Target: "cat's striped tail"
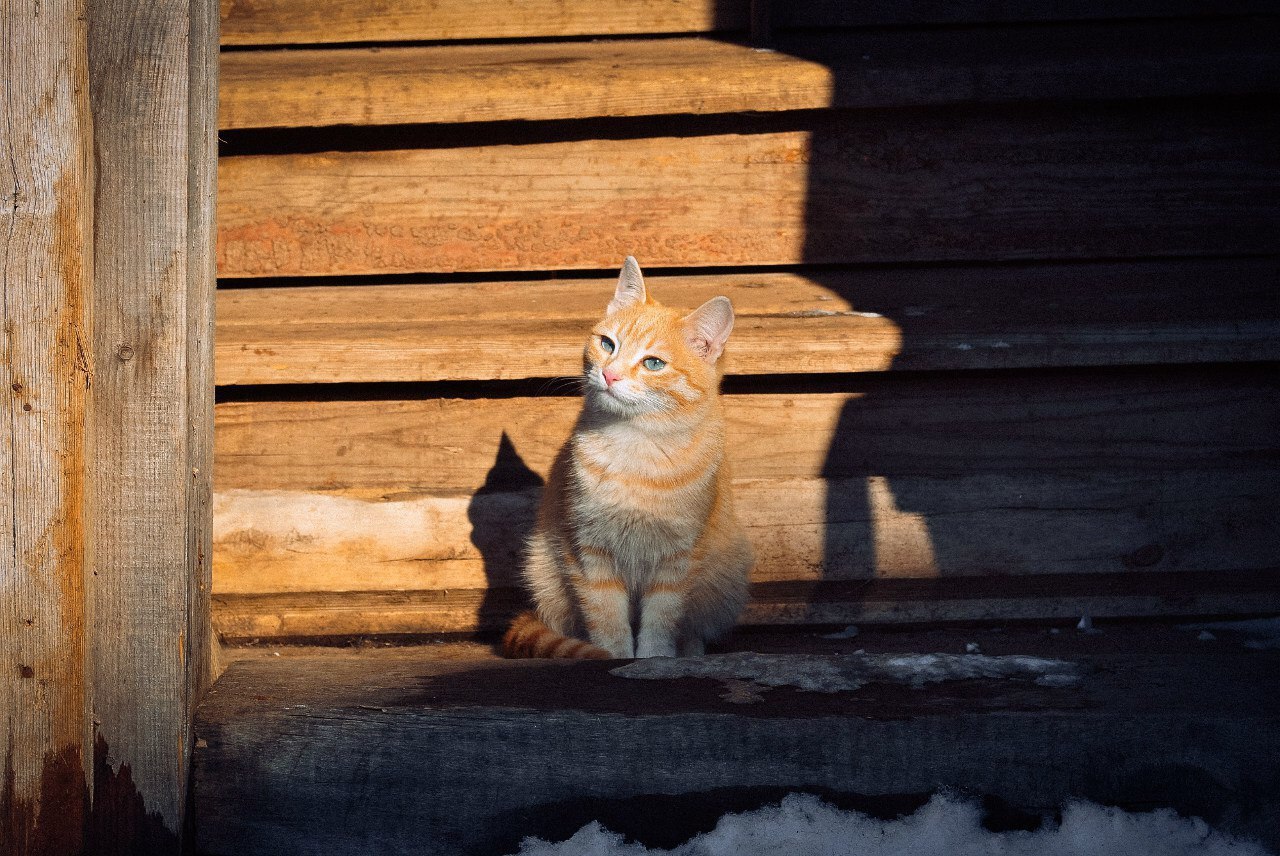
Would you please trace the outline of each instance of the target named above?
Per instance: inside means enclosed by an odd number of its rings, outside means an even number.
[[[607,651],[588,642],[561,635],[547,626],[531,611],[526,611],[517,616],[513,621],[503,640],[503,656],[510,658],[610,659]]]

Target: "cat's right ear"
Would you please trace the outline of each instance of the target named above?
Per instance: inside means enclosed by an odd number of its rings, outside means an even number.
[[[613,314],[621,309],[634,305],[642,304],[648,301],[648,297],[639,265],[634,257],[628,255],[624,262],[614,296],[607,309],[607,314]]]

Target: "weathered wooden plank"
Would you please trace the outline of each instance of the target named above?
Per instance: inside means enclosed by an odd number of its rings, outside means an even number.
[[[1118,571],[1135,566],[1170,570],[1241,569],[1280,566],[1280,549],[1271,538],[1279,508],[1273,466],[1246,472],[1227,470],[1080,473],[1024,472],[942,477],[916,476],[739,481],[736,488],[740,516],[757,553],[754,578],[763,581]],[[214,591],[229,593],[479,588],[515,583],[523,540],[533,519],[537,490],[457,496],[404,492],[383,500],[364,493],[229,490],[214,496]]]
[[[95,510],[93,613],[97,634],[92,657],[94,679],[95,799],[114,805],[101,833],[120,852],[178,852],[185,808],[195,696],[208,672],[206,565],[208,453],[195,447],[209,439],[211,281],[208,254],[213,185],[212,95],[216,88],[211,0],[169,0],[149,4],[104,0],[89,9],[91,89],[96,165],[93,435],[94,461],[89,493]]]
[[[337,0],[302,3],[297,0],[222,0],[222,44],[237,45],[553,37],[563,36],[701,32],[746,26],[746,0],[627,0],[602,4],[593,0],[528,0],[515,4],[502,0],[408,0],[404,2]]]
[[[1147,810],[1165,800],[1219,828],[1276,846],[1280,839],[1280,808],[1257,795],[1280,787],[1274,756],[1280,751],[1280,717],[1271,690],[1280,675],[1275,658],[1253,656],[1239,647],[1197,642],[1194,633],[1147,625],[1110,628],[1102,637],[1012,630],[982,637],[988,651],[1070,660],[1085,672],[1079,685],[1052,688],[1013,678],[934,684],[913,690],[882,678],[851,692],[813,693],[778,687],[751,704],[735,703],[720,679],[632,680],[613,673],[619,662],[511,662],[438,660],[423,652],[357,652],[259,659],[234,664],[201,708],[195,787],[200,796],[197,845],[204,853],[282,856],[316,852],[515,853],[526,834],[561,842],[593,819],[653,847],[671,847],[713,826],[720,815],[774,803],[791,791],[817,792],[837,805],[888,814],[911,812],[939,788],[993,797],[1020,809],[1049,814],[1072,798]],[[960,651],[973,635],[898,633],[827,644],[826,651],[904,654]]]
[[[776,274],[648,277],[653,295],[669,305],[693,307],[720,293],[731,297],[738,320],[725,362],[728,374],[760,374],[1218,362],[1280,359],[1280,261],[1271,258],[997,267],[872,269],[804,275]],[[218,295],[217,373],[220,384],[365,382],[552,377],[577,373],[585,333],[601,314],[614,281],[592,279],[452,284],[221,289]],[[539,342],[512,360],[512,344]]]
[[[301,127],[343,124],[373,125],[760,111],[829,107],[834,86],[830,72],[820,64],[790,56],[707,39],[670,40],[329,50],[235,52],[222,57],[221,124],[222,128]]]
[[[186,557],[190,583],[184,652],[187,662],[187,705],[190,710],[218,675],[220,642],[216,637],[211,618],[212,564],[212,507],[214,440],[213,390],[215,369],[216,261],[214,237],[216,233],[218,94],[220,87],[218,39],[219,4],[201,0],[190,5],[190,71],[188,129],[186,360],[187,445],[191,472],[187,482],[186,515],[188,541]]]
[[[1122,22],[1118,23],[930,31],[806,34],[782,40],[773,52],[711,39],[680,39],[233,52],[223,55],[220,124],[227,129],[462,122],[778,111],[836,107],[859,108],[1062,98],[1115,98],[1240,94],[1280,89],[1280,59],[1271,48],[1280,32],[1275,21],[1229,21]]]
[[[840,581],[768,581],[755,583],[740,623],[745,626],[794,626],[828,624],[927,624],[961,622],[1074,621],[1083,615],[1100,618],[1137,618],[1272,613],[1280,609],[1280,570],[1260,571],[1034,575]],[[280,641],[333,643],[363,637],[502,632],[517,613],[530,605],[522,590],[509,586],[491,589],[252,593],[214,594],[214,621],[230,642]]]
[[[601,4],[592,0],[523,0],[519,5],[497,0],[313,0],[222,0],[222,40],[225,45],[299,44],[620,35],[746,30],[749,0],[628,0]],[[838,0],[774,5],[773,14],[776,26],[877,26],[1125,18],[1193,17],[1263,14],[1274,10],[1265,0],[1233,0],[1208,6],[1194,0],[1063,0],[1030,4],[1013,0],[967,0],[942,4],[903,3],[891,0],[852,4]]]
[[[0,852],[17,856],[52,856],[82,852],[89,805],[89,678],[84,667],[87,648],[88,531],[92,525],[86,490],[92,284],[93,167],[88,96],[87,33],[81,3],[56,0],[41,5],[0,1],[0,128],[0,276],[0,582]]]
[[[1227,102],[1207,111],[1201,103],[1154,101],[1142,103],[1047,105],[1032,108],[880,113],[851,124],[842,113],[819,113],[806,131],[568,142],[427,150],[227,157],[220,160],[219,273],[228,277],[612,267],[628,253],[653,266],[1111,257],[1269,253],[1280,234],[1280,160],[1274,143],[1280,118],[1261,102]]]
[[[1125,470],[1137,471],[1248,466],[1273,455],[1280,428],[1280,384],[1273,365],[993,376],[856,378],[840,380],[841,391],[725,395],[730,455],[736,476],[748,479],[922,475],[957,476],[976,472]],[[518,490],[541,482],[581,407],[578,397],[226,402],[217,406],[217,486],[219,490],[358,491],[373,496],[412,490],[466,495],[478,491]]]

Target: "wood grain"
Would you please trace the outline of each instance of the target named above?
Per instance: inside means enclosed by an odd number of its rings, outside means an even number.
[[[629,253],[649,266],[1116,257],[1271,252],[1280,228],[1276,114],[1258,104],[1228,102],[1211,112],[1189,103],[1153,101],[1123,105],[1089,104],[937,112],[889,111],[851,124],[840,114],[819,114],[806,131],[568,142],[428,150],[229,157],[220,160],[219,271],[223,277],[246,277],[613,267]]]
[[[224,45],[256,45],[520,38],[704,32],[747,29],[750,0],[629,0],[601,3],[590,0],[523,0],[519,4],[495,0],[253,0],[222,0],[222,41]],[[1264,0],[1233,0],[1208,6],[1193,0],[1062,0],[1029,4],[1012,0],[966,0],[942,4],[906,4],[892,0],[852,4],[838,0],[775,5],[773,15],[775,26],[887,26],[1017,21],[1220,16],[1269,13],[1274,8]]]
[[[864,108],[1059,98],[1083,99],[1242,94],[1280,89],[1280,60],[1271,48],[1280,32],[1275,21],[1166,21],[871,33],[813,32],[782,38],[770,52],[713,39],[677,39],[229,52],[222,57],[221,126],[227,129],[562,119],[799,110],[831,107]]]
[[[691,308],[718,294],[730,296],[738,318],[724,364],[729,375],[1250,361],[1280,359],[1280,299],[1272,285],[1280,279],[1280,263],[1273,259],[1208,260],[989,267],[872,269],[808,274],[649,276],[647,281],[654,297],[669,305]],[[507,379],[577,374],[583,340],[614,287],[613,279],[223,289],[218,294],[217,376],[220,384],[307,383]],[[532,339],[538,348],[519,347]]]
[[[1141,811],[1151,805],[1153,792],[1209,823],[1274,850],[1280,842],[1280,808],[1257,795],[1280,787],[1273,759],[1280,751],[1276,706],[1268,691],[1279,678],[1275,658],[1196,641],[1193,633],[1148,626],[1081,639],[1010,630],[1004,638],[983,633],[983,648],[1089,664],[1081,686],[1052,688],[1012,679],[932,684],[915,690],[876,681],[854,692],[812,693],[779,687],[751,704],[732,704],[720,679],[628,680],[611,673],[620,663],[442,661],[419,651],[362,651],[260,658],[234,664],[200,711],[198,847],[209,854],[288,856],[318,852],[515,853],[526,835],[561,842],[593,820],[650,846],[667,848],[711,828],[723,814],[776,804],[787,792],[815,792],[837,805],[885,814],[910,813],[939,788],[990,796],[1004,805],[1037,813],[1079,798]],[[939,634],[894,633],[846,642],[876,651],[935,653]],[[962,650],[965,637],[947,633],[944,651]]]
[[[93,436],[94,457],[90,493],[96,516],[93,616],[99,630],[93,652],[95,739],[102,755],[94,790],[128,808],[107,822],[122,853],[149,847],[179,849],[187,792],[192,712],[208,667],[207,602],[208,456],[199,446],[209,441],[211,281],[208,254],[213,189],[211,97],[216,88],[210,1],[171,0],[141,5],[123,0],[106,0],[90,8],[92,96],[96,166]]]
[[[1280,509],[1273,449],[1277,420],[1277,388],[1269,370],[1220,369],[1173,374],[1121,373],[1108,379],[1090,375],[885,380],[847,393],[728,396],[727,405],[740,513],[757,550],[757,581],[940,577],[1168,570],[1252,570],[1280,566],[1280,555],[1268,533]],[[479,589],[512,585],[545,468],[567,431],[577,405],[570,398],[406,402],[248,403],[221,405],[215,514],[215,589],[226,594]]]
[[[751,627],[797,627],[819,625],[934,625],[957,622],[1076,622],[1082,614],[1102,619],[1264,614],[1280,609],[1276,568],[1264,571],[1039,575],[845,581],[780,581],[755,583],[740,625]],[[409,590],[390,592],[308,592],[264,594],[215,594],[214,619],[227,640],[238,643],[342,644],[355,639],[409,637],[449,633],[501,633],[519,611],[529,608],[525,594],[514,587],[494,589]]]
[[[230,53],[223,57],[220,121],[223,128],[302,127],[342,124],[370,125],[708,113],[819,108],[829,106],[834,86],[830,72],[817,62],[707,39],[648,41],[455,46]]]
[[[1148,470],[1248,465],[1269,455],[1280,426],[1280,384],[1271,365],[1169,370],[1156,369],[1103,373],[1082,371],[1024,375],[863,378],[842,379],[839,392],[739,393],[724,396],[734,474],[749,479],[918,474],[947,476],[1016,470],[1086,471],[1096,469]],[[577,397],[515,397],[511,398],[223,402],[217,406],[217,490],[362,491],[392,495],[401,490],[464,494],[538,486],[582,405]]]
[[[5,763],[0,786],[0,852],[22,856],[45,856],[81,852],[89,802],[91,679],[85,668],[90,631],[85,592],[90,572],[88,546],[93,523],[86,497],[91,334],[93,181],[90,111],[88,101],[87,32],[80,3],[53,0],[40,6],[0,1],[0,72],[5,94],[0,107],[0,277],[0,533],[0,753]]]

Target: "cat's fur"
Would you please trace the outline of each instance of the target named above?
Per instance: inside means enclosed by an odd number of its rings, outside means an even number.
[[[635,657],[695,655],[733,626],[745,602],[752,551],[734,512],[726,463],[718,361],[734,323],[729,299],[717,296],[686,316],[649,298],[637,262],[628,256],[606,315],[596,326],[584,350],[585,395],[582,413],[550,473],[522,570],[537,611],[518,616],[504,640],[504,653],[514,657]],[[666,363],[655,370],[644,363],[650,356]]]

